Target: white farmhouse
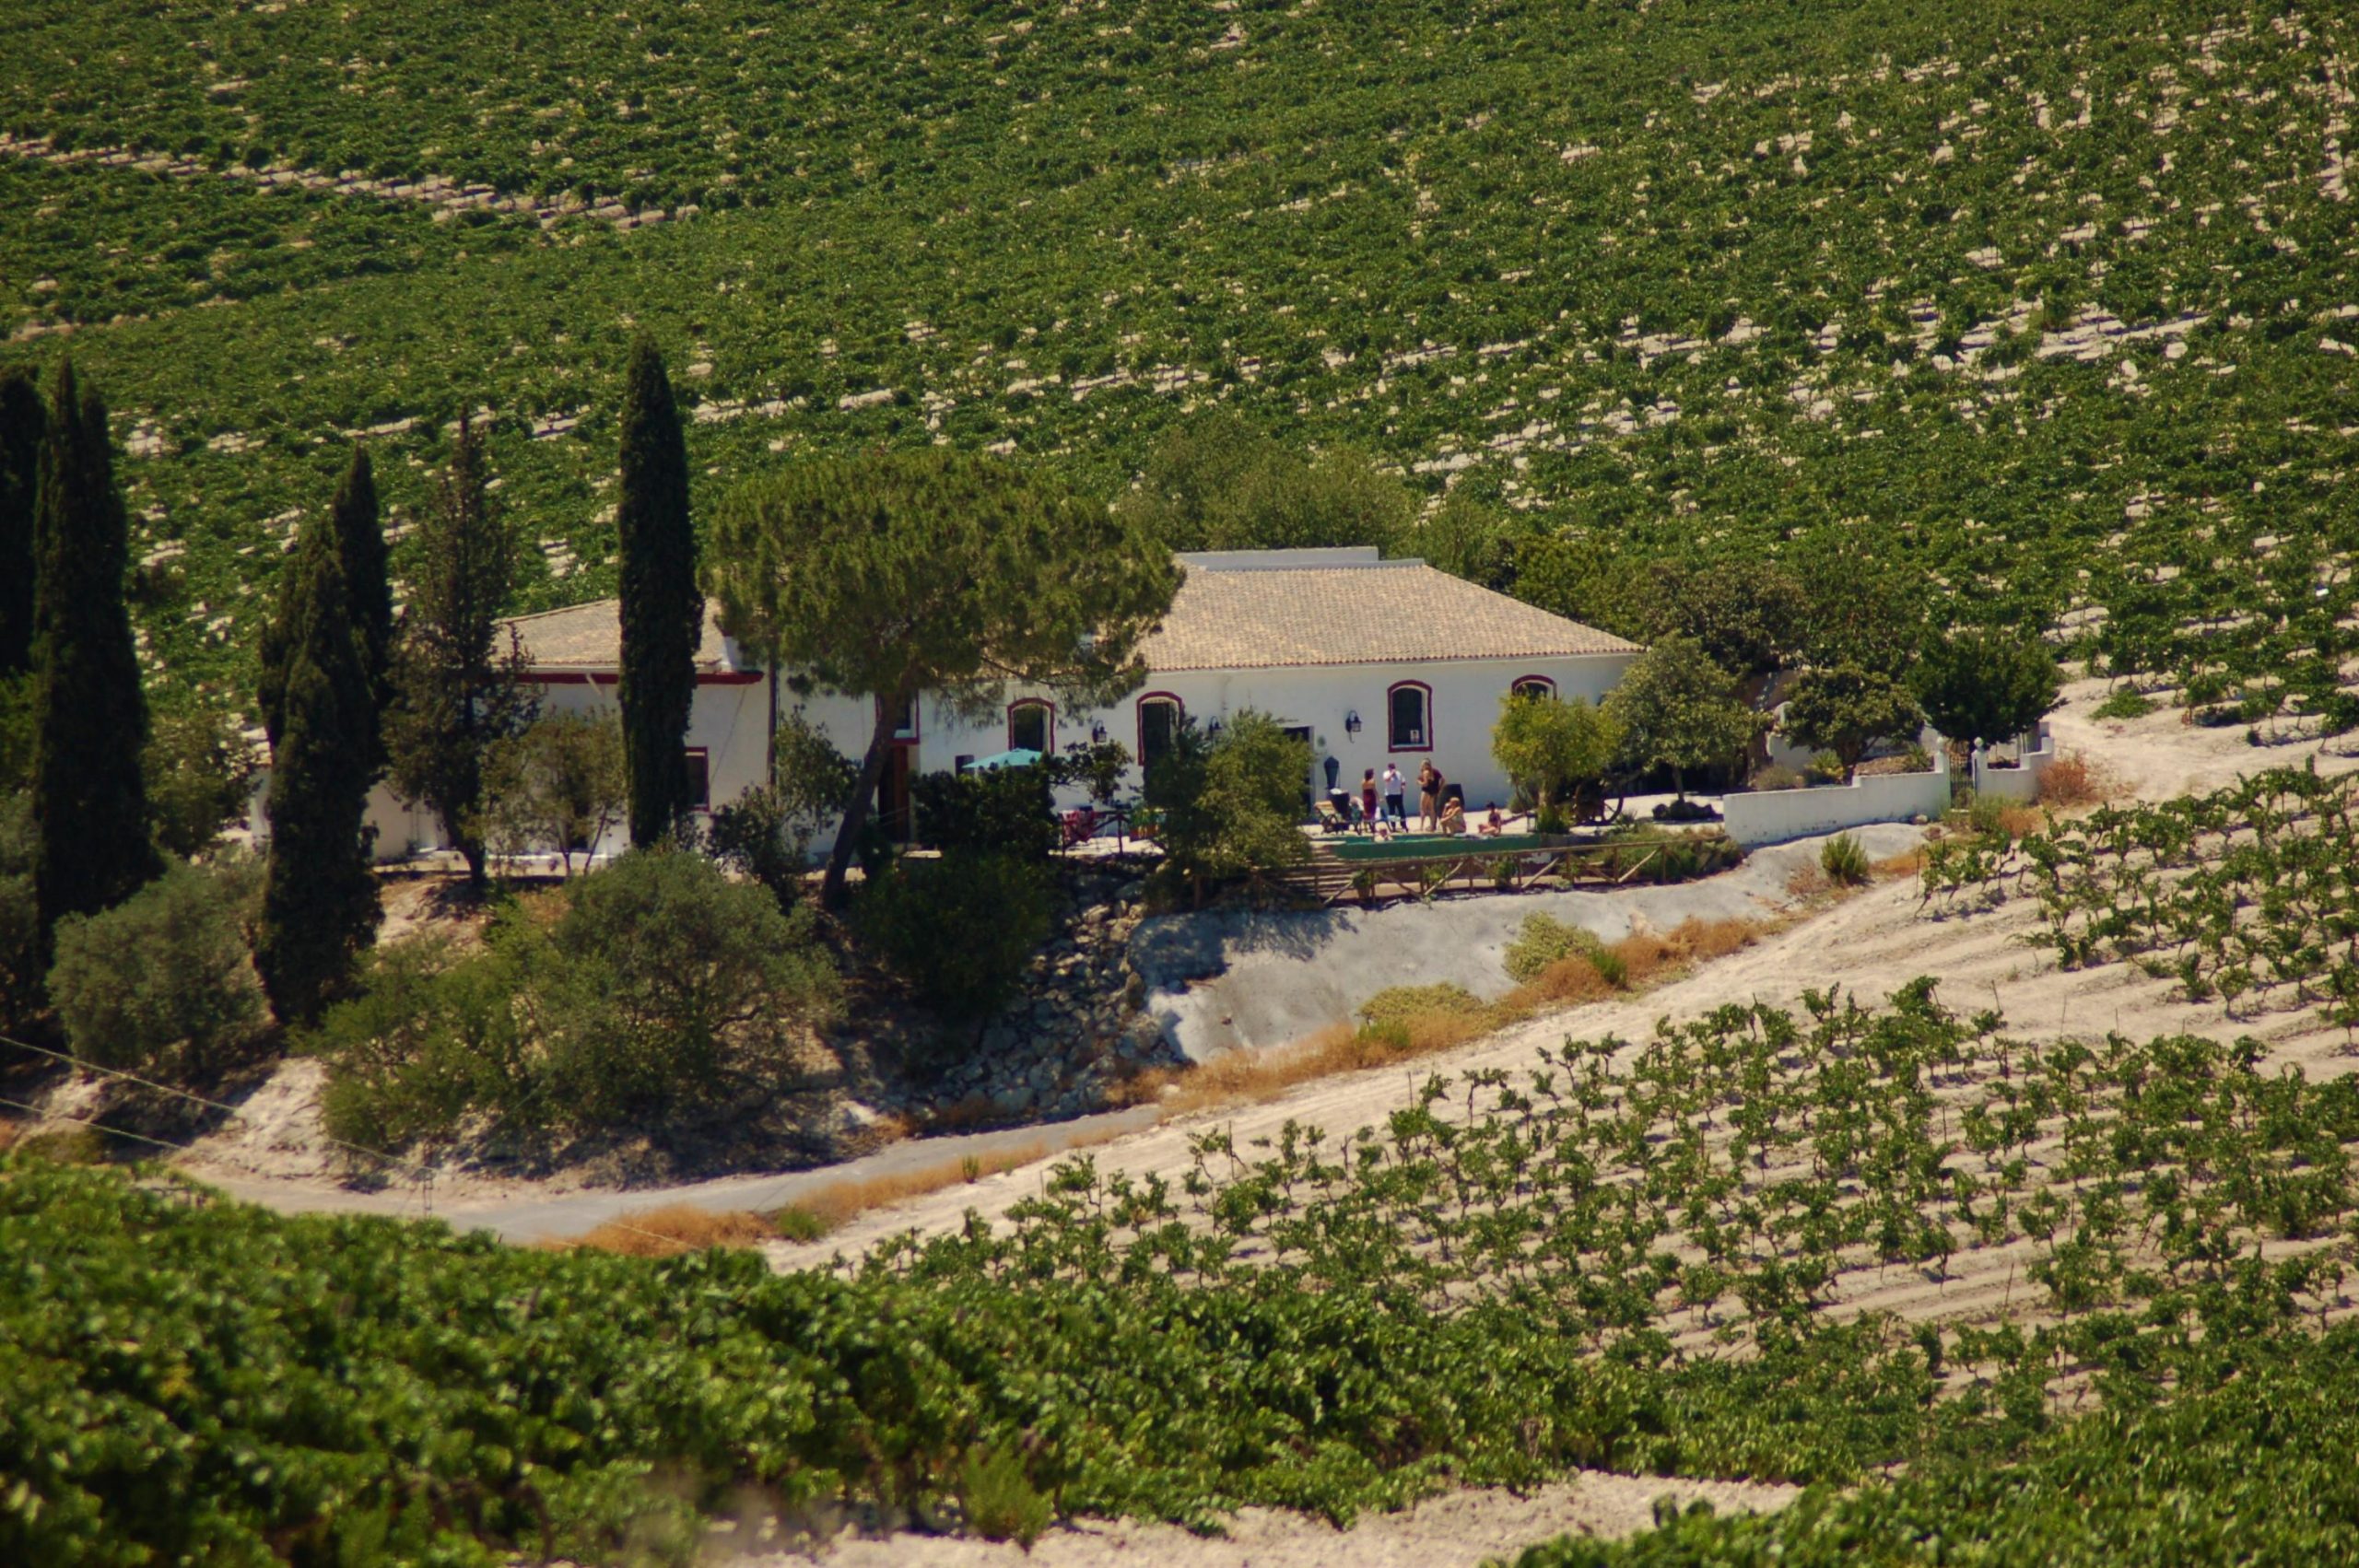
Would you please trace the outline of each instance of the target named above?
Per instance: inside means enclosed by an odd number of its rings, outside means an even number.
[[[1490,754],[1490,734],[1505,694],[1527,685],[1595,702],[1612,688],[1640,650],[1636,645],[1408,559],[1382,560],[1374,547],[1182,554],[1186,578],[1162,626],[1143,644],[1146,683],[1112,708],[1066,708],[1051,692],[1010,688],[997,711],[980,720],[929,694],[907,715],[877,801],[881,818],[899,834],[910,830],[910,779],[1017,748],[1053,753],[1078,743],[1118,740],[1133,755],[1130,789],[1184,720],[1209,731],[1247,708],[1266,712],[1309,743],[1313,763],[1305,789],[1323,792],[1332,779],[1356,792],[1363,772],[1393,762],[1412,779],[1425,760],[1463,789],[1470,811],[1508,799],[1511,787]],[[763,779],[772,715],[795,703],[849,756],[867,745],[874,710],[868,702],[821,692],[799,700],[721,633],[709,605],[688,737],[708,806],[731,801]],[[547,710],[612,711],[619,664],[619,608],[610,600],[514,620]],[[440,837],[429,816],[398,803],[381,785],[370,808],[383,858],[438,846]]]

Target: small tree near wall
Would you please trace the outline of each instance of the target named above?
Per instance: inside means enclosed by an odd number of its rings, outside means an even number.
[[[1632,664],[1602,706],[1624,731],[1624,759],[1637,769],[1669,767],[1677,791],[1684,799],[1685,776],[1690,770],[1732,762],[1741,757],[1766,720],[1742,702],[1735,678],[1714,663],[1696,639],[1677,636],[1653,646]]]
[[[1554,695],[1525,690],[1508,693],[1502,700],[1500,715],[1493,729],[1492,755],[1518,787],[1530,787],[1543,815],[1558,806],[1580,785],[1605,776],[1623,741],[1620,724],[1600,708],[1579,699],[1567,702]]]
[[[1832,752],[1842,763],[1846,784],[1851,781],[1865,753],[1878,742],[1916,734],[1924,720],[1916,699],[1905,686],[1887,675],[1848,662],[1828,669],[1810,671],[1797,680],[1785,708],[1781,728],[1796,743],[1813,751]]]

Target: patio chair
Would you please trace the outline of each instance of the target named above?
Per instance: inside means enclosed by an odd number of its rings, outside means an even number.
[[[1327,833],[1349,833],[1351,825],[1349,820],[1332,800],[1320,800],[1314,802],[1317,818],[1323,831]]]

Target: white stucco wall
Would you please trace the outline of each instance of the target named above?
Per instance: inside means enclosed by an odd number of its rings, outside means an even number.
[[[1471,811],[1509,797],[1510,784],[1490,755],[1490,736],[1502,698],[1515,682],[1534,675],[1553,680],[1561,697],[1596,701],[1613,687],[1636,655],[1611,654],[1534,659],[1171,673],[1152,676],[1142,689],[1110,708],[1079,711],[1056,704],[1051,743],[1058,749],[1090,740],[1094,724],[1136,755],[1139,703],[1157,694],[1179,697],[1186,716],[1201,726],[1253,708],[1310,731],[1314,764],[1307,785],[1324,790],[1324,759],[1333,756],[1342,786],[1356,792],[1362,771],[1395,761],[1410,783],[1412,811],[1418,764],[1429,756],[1447,779],[1463,787]],[[707,749],[711,803],[722,806],[761,783],[766,769],[770,698],[767,679],[748,671],[749,677],[699,683],[687,744]],[[992,715],[977,720],[932,695],[921,699],[911,766],[914,773],[950,771],[959,757],[987,756],[1009,749],[1008,706],[1050,695],[1015,689]],[[802,697],[781,685],[780,716],[797,709],[847,757],[861,758],[870,739],[873,708],[868,700],[819,691]],[[442,837],[430,813],[406,806],[381,783],[371,796],[370,812],[382,860],[442,847]],[[1388,692],[1402,681],[1418,681],[1429,687],[1428,750],[1388,748]],[[614,714],[616,699],[613,680],[569,677],[540,682],[543,711]],[[622,845],[619,825],[597,851],[613,852]],[[1133,763],[1124,790],[1135,794],[1143,777]],[[812,848],[825,853],[833,833],[823,830]],[[1356,712],[1362,724],[1356,735],[1346,729],[1346,716]],[[1059,804],[1078,804],[1085,797],[1076,790]]]
[[[1617,682],[1635,653],[1504,661],[1444,661],[1410,663],[1158,673],[1140,690],[1108,710],[1055,708],[1054,747],[1089,742],[1096,723],[1135,755],[1139,746],[1140,703],[1159,694],[1179,697],[1186,717],[1202,727],[1250,708],[1310,731],[1315,789],[1325,789],[1324,759],[1334,756],[1342,787],[1356,791],[1363,771],[1395,762],[1413,784],[1419,764],[1429,757],[1447,780],[1462,785],[1471,810],[1508,797],[1511,788],[1489,751],[1501,700],[1515,682],[1533,675],[1553,680],[1561,697],[1597,701]],[[1004,710],[979,723],[963,720],[946,704],[927,700],[919,759],[923,771],[949,770],[960,755],[983,756],[1009,749],[1009,723]],[[1428,749],[1391,749],[1387,730],[1389,692],[1403,680],[1420,682],[1429,687]],[[1006,706],[1028,699],[1052,700],[1048,694],[1013,690]],[[1125,788],[1135,791],[1142,777],[1133,765]],[[1345,723],[1355,712],[1362,723],[1356,734]]]
[[[1726,832],[1732,840],[1748,847],[1771,844],[1879,823],[1906,823],[1919,816],[1936,821],[1948,809],[1952,791],[1946,748],[1929,730],[1922,741],[1934,765],[1931,772],[1859,777],[1851,784],[1731,793],[1720,802]]]
[[[2058,752],[2048,723],[2043,719],[2031,734],[2018,738],[2014,749],[2021,766],[2012,768],[1991,767],[1985,751],[1978,751],[1972,760],[1972,779],[1975,792],[2025,804],[2036,799],[2044,773],[2056,758]]]
[[[727,804],[763,781],[767,764],[769,695],[764,678],[734,674],[722,679],[701,678],[692,702],[689,727],[684,744],[706,751],[710,803]],[[366,821],[376,832],[374,853],[379,861],[397,860],[417,853],[448,847],[438,819],[423,807],[404,801],[382,781],[371,790]],[[566,675],[535,678],[541,711],[618,719],[616,686],[612,678]],[[627,842],[627,825],[619,821],[592,849],[593,856],[618,853]],[[781,693],[781,706],[792,706],[792,695]]]

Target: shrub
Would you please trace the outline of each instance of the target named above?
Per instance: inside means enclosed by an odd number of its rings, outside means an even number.
[[[1829,881],[1838,885],[1861,885],[1869,880],[1869,866],[1866,852],[1859,841],[1848,834],[1840,834],[1829,839],[1823,845],[1820,857],[1820,867]]]
[[[1555,963],[1568,956],[1579,955],[1595,962],[1606,954],[1605,944],[1595,934],[1583,928],[1567,924],[1546,914],[1535,912],[1524,918],[1516,938],[1507,946],[1504,961],[1508,977],[1520,982],[1531,981]]]
[[[766,886],[783,908],[793,904],[802,892],[804,875],[810,863],[810,842],[822,825],[838,817],[857,781],[858,766],[843,756],[798,708],[780,721],[772,739],[773,779],[712,812],[705,848],[718,862]]]
[[[604,1124],[716,1096],[730,1068],[765,1070],[784,1060],[794,1027],[823,1015],[833,1001],[836,977],[817,951],[808,913],[782,914],[764,889],[729,883],[711,863],[691,853],[637,850],[569,887],[563,914],[546,929],[546,954],[533,955],[532,988],[539,1000],[551,1090],[574,1115]]]
[[[1235,714],[1217,739],[1207,739],[1191,722],[1182,721],[1168,750],[1147,774],[1146,802],[1157,812],[1169,868],[1198,889],[1253,872],[1297,864],[1309,856],[1309,843],[1299,830],[1310,759],[1309,747],[1263,713],[1247,708]]]
[[[833,1003],[837,984],[806,915],[785,916],[763,888],[728,882],[708,860],[678,850],[634,851],[568,885],[551,919],[533,908],[512,907],[495,920],[483,953],[462,956],[443,943],[403,943],[373,960],[361,995],[330,1011],[311,1044],[332,1071],[323,1105],[333,1132],[365,1147],[395,1151],[452,1136],[474,1116],[499,1132],[528,1137],[647,1126],[721,1099],[738,1081],[783,1081],[796,1029],[822,1018]]]
[[[1815,784],[1837,784],[1848,782],[1848,769],[1841,756],[1831,751],[1820,751],[1813,755],[1805,771],[1805,777],[1809,782]]]
[[[2143,717],[2152,712],[2155,706],[2152,700],[2135,688],[2125,685],[2116,686],[2094,710],[2094,717],[2104,720],[2130,720]]]
[[[37,847],[29,790],[0,797],[0,1027],[11,1026],[29,1017],[40,1006],[41,976],[39,967],[39,922],[34,883],[34,868]]]
[[[1975,834],[1983,837],[1998,837],[2003,834],[2002,820],[2006,803],[2001,797],[1975,794],[1970,797],[1966,808],[1968,825]]]
[[[96,1066],[126,1069],[174,1080],[204,1079],[252,1050],[266,1033],[266,1009],[251,961],[251,934],[260,882],[258,861],[241,856],[202,867],[181,861],[122,904],[93,917],[69,917],[59,924],[48,988],[76,1056]]]
[[[919,777],[911,785],[920,840],[946,853],[968,852],[1045,860],[1057,846],[1059,835],[1054,816],[1049,767],[1045,764],[955,773],[941,772]]]
[[[1377,1028],[1438,1013],[1466,1014],[1481,1013],[1485,1004],[1456,983],[1443,982],[1429,985],[1391,987],[1378,992],[1358,1009],[1358,1016],[1365,1026]]]
[[[2107,799],[2118,790],[2118,782],[2105,767],[2080,751],[2070,751],[2056,757],[2040,776],[2037,801],[2044,805],[2064,807],[2089,804]]]
[[[211,847],[226,825],[244,818],[259,763],[252,747],[227,716],[208,707],[183,713],[157,715],[141,759],[152,833],[158,848],[170,856],[193,857]]]
[[[1034,1486],[1026,1472],[1021,1450],[1012,1442],[968,1449],[960,1470],[960,1495],[968,1524],[979,1534],[991,1540],[1014,1540],[1027,1551],[1054,1518],[1051,1502]]]
[[[736,801],[712,812],[704,848],[716,862],[745,876],[767,889],[783,910],[796,903],[809,860],[810,829],[789,808],[784,795],[774,787],[763,786],[746,791]]]
[[[463,954],[446,939],[427,937],[374,950],[355,997],[329,1010],[306,1047],[331,1069],[322,1094],[323,1121],[331,1135],[360,1148],[393,1152],[449,1139],[471,1114],[483,1115],[511,1132],[535,1132],[558,1117],[544,1094],[526,1009],[516,1005],[525,979],[510,927],[496,924],[485,952]]]
[[[931,1007],[952,1016],[980,1018],[996,1011],[1014,990],[1030,956],[1048,937],[1052,920],[1048,872],[1015,856],[968,850],[929,860],[904,860],[895,871],[864,886],[853,915],[860,938]]]
[[[1780,764],[1771,764],[1758,770],[1751,780],[1751,788],[1756,791],[1780,790],[1802,788],[1806,782],[1802,775],[1791,768]]]

